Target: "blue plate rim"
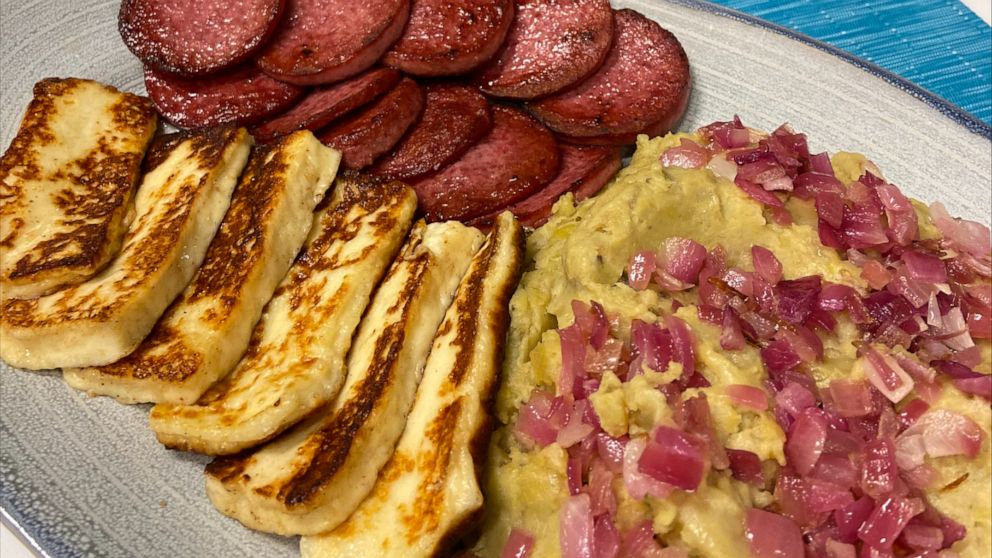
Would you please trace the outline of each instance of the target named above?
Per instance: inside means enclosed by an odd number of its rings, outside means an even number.
[[[911,95],[971,132],[992,141],[992,125],[986,123],[957,105],[903,77],[874,63],[833,45],[784,26],[732,8],[704,0],[666,0],[666,2],[728,18],[753,26],[764,28],[835,56]]]

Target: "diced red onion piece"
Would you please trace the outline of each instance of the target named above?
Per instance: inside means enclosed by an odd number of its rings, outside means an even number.
[[[876,504],[874,510],[858,531],[859,538],[870,546],[884,550],[890,549],[896,539],[908,523],[911,518],[923,512],[925,508],[921,500],[914,498],[904,498],[897,496],[892,496]]]
[[[723,309],[721,323],[721,331],[720,344],[722,349],[730,351],[742,349],[746,343],[740,320],[735,310],[729,306]]]
[[[668,558],[660,555],[661,549],[654,537],[653,529],[651,520],[643,520],[622,535],[620,555],[624,557],[639,558]]]
[[[703,245],[691,239],[676,237],[670,237],[665,240],[661,251],[664,256],[664,270],[674,278],[685,283],[693,284],[697,282],[699,274],[705,262],[707,251]]]
[[[516,424],[516,432],[542,447],[546,446],[554,442],[561,425],[555,424],[552,418],[554,398],[551,394],[536,389],[527,403],[521,407]]]
[[[556,442],[563,448],[568,448],[572,446],[593,433],[595,427],[583,421],[583,417],[589,406],[589,401],[585,399],[573,401],[572,408],[567,421],[563,428],[557,433]]]
[[[526,558],[529,556],[534,544],[534,537],[529,533],[522,529],[514,527],[511,531],[501,553],[501,558]]]
[[[879,438],[868,442],[864,449],[861,470],[861,480],[860,485],[865,494],[877,499],[895,490],[898,479],[898,467],[896,461],[896,448],[891,440]]]
[[[795,382],[791,382],[786,384],[784,388],[775,395],[775,400],[777,405],[786,411],[794,418],[799,417],[808,408],[816,406],[816,400],[813,394],[803,386]]]
[[[732,402],[738,405],[757,411],[764,411],[768,409],[768,395],[764,390],[758,387],[741,384],[734,384],[726,387],[726,393]]]
[[[823,451],[827,436],[827,422],[821,411],[814,407],[807,410],[797,417],[788,434],[785,446],[785,451],[788,461],[800,475],[808,475],[813,469]]]
[[[673,487],[654,478],[640,471],[639,463],[647,443],[643,438],[633,438],[628,441],[625,448],[623,466],[623,478],[625,486],[629,495],[636,500],[642,500],[645,496],[649,495],[659,498],[665,498],[672,492]]]
[[[730,463],[730,467],[733,477],[744,482],[750,483],[756,486],[763,487],[765,482],[761,460],[757,455],[749,451],[732,449],[728,448],[726,452]]]
[[[874,502],[869,496],[863,496],[846,507],[833,511],[833,518],[838,528],[839,537],[837,538],[842,542],[852,544],[858,540],[858,531],[863,524],[869,517],[874,507]]]
[[[793,324],[800,325],[811,315],[818,301],[819,293],[821,289],[821,278],[817,276],[808,276],[796,279],[779,281],[774,288],[778,298],[777,314],[783,319]]]
[[[628,283],[633,289],[639,291],[645,289],[649,284],[652,276],[657,268],[657,257],[655,253],[651,251],[639,251],[632,256],[627,268]]]
[[[862,360],[865,373],[872,385],[892,402],[896,404],[912,391],[914,384],[913,380],[891,356],[882,354],[872,347],[868,347]]]
[[[695,371],[695,348],[694,350],[695,339],[693,334],[687,323],[681,319],[673,315],[665,316],[665,325],[671,336],[672,356],[672,360],[680,363],[683,368],[682,378],[687,378],[692,377]]]
[[[627,440],[626,436],[619,439],[615,438],[603,432],[596,433],[596,447],[598,455],[602,461],[612,473],[622,473],[623,468],[624,450]]]
[[[778,259],[771,251],[764,247],[759,245],[754,245],[751,249],[752,259],[755,271],[766,281],[772,284],[776,283],[782,279],[782,264]]]
[[[947,275],[945,266],[942,260],[935,256],[914,250],[907,250],[902,253],[902,261],[906,264],[906,268],[910,277],[915,280],[930,283],[947,283]]]
[[[576,323],[563,329],[558,330],[561,347],[562,369],[559,377],[558,388],[559,394],[568,397],[582,397],[582,382],[585,378],[584,368],[586,345],[581,332]]]
[[[724,178],[730,181],[734,181],[737,173],[737,165],[732,161],[727,160],[725,156],[721,154],[715,154],[710,160],[707,166],[716,176]]]
[[[953,307],[947,313],[942,316],[942,325],[939,327],[933,327],[932,331],[946,346],[955,351],[963,351],[975,346],[970,334],[968,326],[959,307]]]
[[[830,512],[843,508],[853,502],[854,498],[848,488],[832,482],[818,479],[811,479],[808,484],[809,488],[808,503],[811,511],[815,513]]]
[[[901,536],[904,543],[911,548],[918,551],[925,551],[930,550],[935,551],[943,548],[944,536],[943,530],[940,527],[922,524],[915,524],[911,522],[904,529]]]
[[[594,558],[593,551],[594,519],[591,513],[590,499],[587,494],[571,495],[561,508],[559,538],[562,558]]]
[[[579,300],[573,300],[571,304],[574,317],[574,322],[578,327],[584,338],[588,340],[593,349],[597,351],[601,349],[608,335],[609,329],[609,322],[602,305],[597,302],[592,301],[589,305]]]
[[[954,411],[939,408],[932,409],[923,415],[900,435],[900,439],[916,435],[922,435],[924,448],[927,454],[932,457],[939,457],[955,455],[963,455],[970,458],[976,457],[980,449],[984,435],[982,429],[972,419]]]
[[[846,418],[866,416],[874,411],[874,406],[868,385],[864,381],[849,379],[832,380],[828,389],[833,403],[833,407],[840,416]]]
[[[666,167],[678,167],[688,169],[698,169],[705,166],[709,158],[709,152],[705,149],[694,142],[686,138],[682,138],[679,146],[672,147],[666,150],[662,155],[660,159],[662,165]]]
[[[918,237],[918,221],[916,213],[910,201],[896,186],[886,183],[876,186],[876,192],[881,203],[884,208],[888,223],[888,232],[891,240],[901,246],[907,246]]]
[[[648,441],[638,463],[639,471],[663,483],[691,492],[698,487],[705,473],[705,465],[702,453],[692,442],[684,432],[671,427],[661,426],[656,429],[652,440]]]
[[[833,175],[834,171],[830,159],[829,154],[825,152],[811,155],[810,158],[810,167],[811,171],[824,174]]]
[[[861,277],[865,279],[871,288],[878,290],[883,288],[891,281],[892,277],[883,264],[875,260],[868,260],[862,268]]]
[[[790,519],[780,515],[765,511],[751,508],[745,513],[745,536],[748,541],[751,552],[755,558],[801,558],[805,557],[802,535],[797,525]]]
[[[738,175],[735,179],[735,184],[754,200],[768,207],[775,222],[779,225],[790,225],[792,222],[792,217],[785,208],[784,203],[774,194],[763,189],[751,182],[744,179]]]
[[[992,401],[992,375],[986,375],[978,377],[951,380],[955,387],[964,392],[980,396],[988,400]]]
[[[619,555],[620,547],[620,536],[610,514],[605,514],[596,517],[594,524],[593,553],[594,558],[615,558]]]
[[[761,183],[762,187],[767,191],[793,191],[793,180],[787,176],[782,176],[780,177],[765,181]]]
[[[848,297],[857,297],[856,291],[851,287],[846,285],[827,283],[823,287],[818,295],[817,304],[820,309],[832,312],[838,312],[845,309]]]

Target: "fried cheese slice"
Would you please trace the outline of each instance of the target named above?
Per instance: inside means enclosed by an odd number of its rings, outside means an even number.
[[[350,515],[370,491],[382,466],[389,458],[403,430],[435,332],[482,237],[478,231],[455,222],[416,226],[402,251],[379,288],[359,330],[349,359],[347,380],[336,400],[283,436],[254,451],[215,460],[206,468],[206,491],[214,506],[253,529],[282,534],[314,534],[330,530]]]
[[[150,424],[160,441],[168,447],[218,455],[234,453],[262,443],[290,427],[336,396],[345,379],[345,361],[354,333],[378,283],[401,246],[412,222],[417,200],[413,190],[398,182],[382,184],[360,183],[351,178],[341,178],[328,204],[323,204],[305,247],[266,307],[253,332],[248,350],[229,376],[217,383],[193,405],[156,405],[150,413]]]
[[[70,386],[97,395],[107,395],[125,403],[154,402],[193,404],[209,387],[232,370],[246,350],[254,324],[305,241],[312,225],[314,210],[334,178],[342,155],[320,143],[309,130],[292,133],[274,144],[256,147],[233,195],[230,206],[196,276],[134,352],[107,366],[65,370],[63,377]]]
[[[328,533],[301,538],[301,551],[303,558],[348,558],[358,556],[401,556],[406,558],[442,556],[477,517],[484,501],[477,474],[481,469],[491,423],[488,409],[497,385],[509,315],[508,304],[522,269],[524,237],[520,223],[508,212],[499,216],[484,246],[477,252],[437,333],[405,428],[393,455],[380,474],[371,493],[347,520]]]
[[[7,300],[0,303],[0,357],[13,367],[38,369],[98,366],[113,362],[132,352],[149,332],[168,306],[187,285],[198,268],[227,209],[239,175],[248,158],[252,140],[244,128],[225,127],[164,136],[155,142],[146,159],[148,168],[135,200],[135,219],[126,236],[120,253],[103,271],[87,281],[39,298],[23,300]]]
[[[91,80],[48,78],[37,83],[15,138],[0,160],[0,298],[33,298],[90,278],[105,266],[119,251],[128,226],[127,217],[140,174],[142,158],[157,127],[157,114],[150,100]]]

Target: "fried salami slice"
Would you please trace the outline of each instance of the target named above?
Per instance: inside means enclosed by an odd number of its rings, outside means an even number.
[[[232,66],[246,59],[264,45],[278,25],[283,11],[285,0],[123,0],[120,5],[118,28],[125,45],[145,64],[161,70],[188,75],[202,75]]]
[[[507,208],[526,226],[536,228],[544,224],[550,216],[553,205],[564,193],[573,192],[576,203],[596,194],[614,176],[621,166],[621,151],[619,147],[586,147],[559,143],[560,169],[556,177],[547,186]],[[480,227],[488,227],[503,209],[499,209],[491,214],[474,219],[469,224]]]
[[[260,55],[259,64],[264,71],[281,80],[302,85],[310,85],[336,82],[357,74],[373,65],[402,34],[410,13],[410,0],[294,0],[288,7],[286,20]]]
[[[517,3],[517,12],[503,49],[481,72],[477,82],[483,91],[493,96],[520,99],[531,99],[560,91],[582,80],[597,70],[606,58],[613,40],[614,24],[612,11],[608,0],[525,0]]]
[[[418,118],[424,106],[424,93],[422,88],[410,78],[403,78],[392,90],[370,106],[341,120],[319,135],[320,140],[325,144],[342,151],[344,167],[353,170],[366,167],[382,154],[392,149],[408,129]]]
[[[529,108],[540,120],[557,133],[582,138],[605,136],[619,136],[646,131],[661,133],[676,124],[684,112],[690,88],[689,64],[685,52],[676,37],[653,21],[630,9],[615,11],[615,38],[614,45],[602,67],[593,75],[575,87],[559,94],[529,103]]]
[[[492,106],[493,129],[458,160],[434,174],[411,184],[417,192],[421,207],[429,221],[463,220],[490,213],[524,198],[550,182],[558,171],[559,161],[558,148],[553,136],[546,128],[522,111],[507,106]]]
[[[304,93],[301,88],[271,78],[254,67],[246,66],[220,74],[195,78],[188,78],[161,72],[146,66],[144,74],[146,90],[162,116],[171,123],[180,128],[197,128],[231,123],[242,125],[256,122],[291,106]]]
[[[427,76],[455,75],[468,72],[491,58],[503,44],[514,16],[514,4],[512,0],[413,0],[409,21],[401,37],[386,54],[383,61],[386,65],[414,75]]]
[[[353,78],[327,87],[314,90],[289,110],[265,122],[252,130],[252,134],[258,142],[266,142],[300,129],[318,130],[337,118],[372,101],[394,86],[401,76],[396,70],[379,68],[371,70]]]
[[[385,178],[402,180],[419,177],[436,171],[457,159],[492,128],[490,111],[486,98],[473,87],[451,84],[436,84],[427,87],[424,111],[420,119],[404,136],[393,151],[378,161],[370,170],[371,174]]]

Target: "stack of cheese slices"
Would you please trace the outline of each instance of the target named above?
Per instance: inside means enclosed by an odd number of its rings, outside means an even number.
[[[153,402],[149,424],[165,446],[217,456],[206,468],[207,493],[217,508],[252,528],[285,535],[303,535],[303,554],[313,556],[432,555],[450,547],[483,507],[477,478],[490,422],[489,405],[497,382],[507,321],[507,303],[518,281],[523,255],[524,231],[509,212],[497,218],[488,236],[456,222],[415,223],[416,193],[404,184],[337,174],[341,153],[323,145],[308,131],[295,132],[270,145],[256,146],[244,128],[226,127],[155,136],[156,116],[147,100],[91,81],[51,79],[38,84],[22,125],[0,164],[0,356],[12,366],[31,370],[61,368],[70,386],[127,403]]]

